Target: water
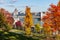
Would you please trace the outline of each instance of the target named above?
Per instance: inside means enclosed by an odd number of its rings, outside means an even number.
[[[39,23],[40,25],[44,24],[36,18],[34,19],[33,20],[34,25],[35,24]],[[20,21],[23,22],[24,22],[24,18],[20,18]]]

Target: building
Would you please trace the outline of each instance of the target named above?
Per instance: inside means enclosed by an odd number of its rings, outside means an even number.
[[[14,23],[14,25],[16,21],[19,20],[18,15],[18,11],[16,7],[14,11],[12,14],[13,17],[15,21]]]
[[[15,21],[15,23],[18,19],[19,20],[22,22],[24,22],[25,13],[22,12],[18,12],[18,10],[16,8],[12,14]],[[33,20],[35,24],[41,21],[41,17],[43,16],[40,16],[46,13],[44,12],[32,12],[33,18]]]

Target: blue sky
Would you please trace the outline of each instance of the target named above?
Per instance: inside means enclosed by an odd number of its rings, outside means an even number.
[[[27,6],[31,7],[31,11],[34,12],[47,11],[47,9],[51,6],[48,6],[52,3],[56,5],[57,4],[59,0],[0,0],[0,8],[3,8],[9,11],[9,12],[13,12],[15,8],[19,9],[17,10],[20,11],[24,12],[25,10],[26,5]]]

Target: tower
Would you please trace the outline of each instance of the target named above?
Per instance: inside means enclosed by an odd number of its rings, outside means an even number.
[[[13,13],[14,16],[17,16],[18,15],[18,11],[16,7]]]
[[[13,13],[13,17],[15,21],[14,23],[15,25],[15,22],[19,20],[18,15],[18,11],[16,7]]]

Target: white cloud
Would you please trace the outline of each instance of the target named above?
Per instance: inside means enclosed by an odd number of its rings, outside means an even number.
[[[13,0],[11,1],[16,2],[18,0]]]
[[[8,4],[5,6],[12,7],[16,7],[12,4]]]
[[[12,3],[14,3],[18,1],[19,0],[11,0]]]
[[[5,4],[5,0],[0,0],[0,4]]]
[[[10,0],[9,3],[13,4],[14,3],[18,1],[19,0]]]

